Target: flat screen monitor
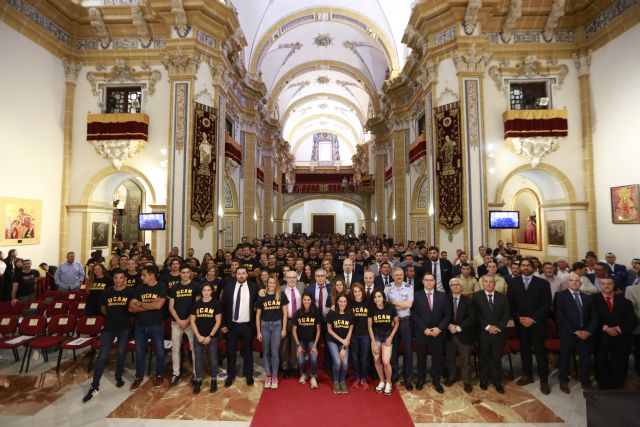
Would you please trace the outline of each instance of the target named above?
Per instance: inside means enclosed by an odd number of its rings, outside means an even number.
[[[489,211],[489,225],[491,229],[519,229],[519,211]]]
[[[150,230],[165,230],[165,213],[139,213],[138,221],[139,225],[139,230],[143,231]]]

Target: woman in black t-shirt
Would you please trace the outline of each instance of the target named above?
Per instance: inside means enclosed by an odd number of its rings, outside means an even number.
[[[265,372],[265,388],[278,389],[278,384],[279,353],[281,340],[286,336],[286,326],[288,317],[287,306],[289,302],[286,294],[281,292],[279,282],[275,276],[269,276],[266,282],[266,295],[257,297],[256,306],[256,318],[257,338],[263,345],[263,364]]]
[[[317,309],[310,294],[304,293],[302,297],[302,308],[297,311],[293,320],[292,334],[296,343],[297,348],[296,352],[301,374],[299,383],[304,385],[308,376],[305,367],[305,360],[307,354],[309,356],[310,364],[310,381],[312,390],[318,388],[317,379],[317,361],[318,351],[317,347],[320,336],[320,322]]]
[[[315,281],[311,266],[307,264],[308,265],[305,265],[303,269],[303,273],[301,276],[301,281],[306,284],[304,285],[309,285],[316,282]]]
[[[343,280],[338,279],[333,282],[331,289],[331,293],[329,298],[327,298],[326,305],[324,305],[332,310],[335,310],[335,305],[337,300],[339,296],[348,296],[348,291],[345,284]]]
[[[350,349],[352,353],[352,361],[353,379],[352,388],[356,389],[361,387],[365,390],[369,390],[366,374],[368,369],[368,365],[370,354],[371,342],[368,330],[368,318],[369,304],[365,297],[364,285],[357,283],[353,283],[351,287],[350,298],[350,309],[354,318],[354,326]]]
[[[105,289],[113,286],[113,280],[107,276],[106,268],[101,264],[94,264],[92,267],[92,277],[89,285],[88,286],[88,294],[85,309],[85,314],[88,316],[104,316],[100,308],[100,298]]]
[[[390,362],[392,351],[392,346],[393,338],[396,333],[399,326],[399,319],[395,308],[392,304],[388,304],[383,291],[376,289],[371,296],[373,303],[369,309],[368,316],[368,328],[375,365],[380,381],[375,390],[379,393],[384,391],[385,395],[390,395],[392,388],[392,368]]]
[[[348,349],[354,326],[353,317],[348,307],[347,297],[341,294],[337,299],[335,311],[330,311],[327,315],[327,326],[329,338],[327,342],[333,361],[333,389],[335,394],[345,394],[349,392],[345,382],[348,365]]]
[[[190,320],[191,327],[194,333],[194,352],[195,358],[194,365],[194,386],[193,390],[194,394],[199,393],[202,385],[203,355],[205,347],[208,349],[210,360],[210,373],[211,377],[210,392],[214,393],[217,389],[217,372],[218,368],[217,347],[217,333],[221,325],[222,319],[222,314],[218,299],[213,297],[211,284],[206,283],[202,285],[201,292],[202,298],[194,303]]]

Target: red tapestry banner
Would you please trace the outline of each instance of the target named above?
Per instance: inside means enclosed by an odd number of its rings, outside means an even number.
[[[463,204],[462,183],[463,179],[462,158],[462,147],[460,135],[460,110],[458,101],[435,108],[436,136],[436,181],[438,188],[439,223],[452,230],[463,223]]]
[[[194,140],[192,147],[191,190],[191,218],[202,230],[214,220],[215,214],[213,201],[214,197],[216,169],[216,113],[214,108],[195,102]]]
[[[242,165],[242,147],[234,139],[227,135],[225,137],[225,157],[229,158],[235,162],[240,166]]]
[[[510,110],[503,113],[504,133],[504,138],[525,137],[566,137],[568,134],[568,129],[567,110]]]

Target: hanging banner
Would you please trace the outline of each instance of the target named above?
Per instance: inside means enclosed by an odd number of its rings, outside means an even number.
[[[463,205],[462,182],[463,178],[462,159],[462,148],[460,134],[460,110],[458,101],[435,108],[436,132],[436,179],[438,190],[439,223],[451,231],[463,223]]]
[[[194,140],[192,152],[191,191],[191,218],[202,230],[214,221],[215,213],[213,200],[214,198],[216,167],[216,114],[214,108],[195,102]]]

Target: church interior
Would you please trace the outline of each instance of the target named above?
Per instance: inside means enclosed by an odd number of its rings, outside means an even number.
[[[589,257],[626,266],[629,287],[640,286],[640,176],[637,123],[640,111],[640,1],[634,0],[138,0],[4,0],[0,6],[0,88],[4,94],[0,109],[2,170],[0,251],[5,259],[11,249],[34,266],[65,264],[70,251],[84,267],[99,249],[107,262],[142,243],[159,266],[171,251],[201,259],[205,253],[233,252],[242,244],[263,246],[281,236],[337,235],[392,243],[384,247],[435,246],[454,263],[463,251],[476,270],[485,262],[478,247],[499,248],[556,265],[560,259],[570,266]],[[330,379],[313,391],[284,383],[276,393],[257,387],[264,373],[259,350],[254,352],[256,386],[239,382],[214,394],[192,395],[189,386],[154,388],[150,379],[133,393],[127,389],[134,376],[133,352],[125,362],[125,390],[115,386],[110,362],[97,397],[83,405],[93,372],[82,352],[64,351],[59,373],[56,368],[57,353],[33,352],[28,373],[20,369],[27,352],[13,353],[0,345],[0,424],[5,426],[246,425],[292,425],[296,422],[385,425],[587,425],[589,398],[572,375],[570,394],[558,390],[557,353],[549,349],[551,395],[540,392],[537,384],[516,385],[522,369],[518,354],[507,351],[503,357],[506,394],[476,388],[468,395],[459,383],[440,395],[432,388],[411,391],[399,385],[390,397],[357,389],[344,398],[330,394]],[[637,399],[639,376],[636,333],[625,390]],[[15,147],[28,148],[28,153],[10,154]],[[614,407],[625,399],[605,401]]]

